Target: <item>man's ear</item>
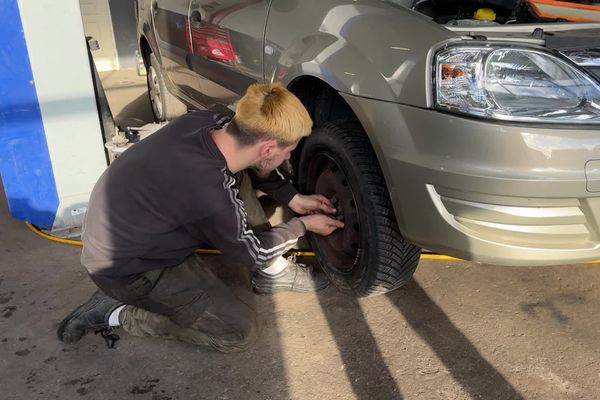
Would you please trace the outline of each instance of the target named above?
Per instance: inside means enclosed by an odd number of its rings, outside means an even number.
[[[262,158],[267,158],[271,157],[274,153],[274,151],[278,145],[277,141],[273,139],[268,139],[266,140],[260,141],[258,145],[258,149],[259,157]]]

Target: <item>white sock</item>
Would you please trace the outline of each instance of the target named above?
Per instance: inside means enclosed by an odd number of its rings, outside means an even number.
[[[125,306],[126,305],[122,305],[113,310],[109,317],[109,326],[113,327],[120,326],[121,324],[119,320],[119,316],[122,310]]]
[[[265,269],[261,270],[261,272],[262,272],[269,275],[275,275],[281,272],[287,268],[288,264],[287,260],[282,256],[279,256],[270,266]]]

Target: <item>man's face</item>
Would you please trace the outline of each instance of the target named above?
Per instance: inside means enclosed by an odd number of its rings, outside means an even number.
[[[274,145],[269,147],[264,150],[265,155],[260,159],[255,166],[255,168],[263,173],[269,173],[274,170],[281,165],[284,161],[289,159],[293,150],[297,147],[298,142],[282,147],[274,141]]]

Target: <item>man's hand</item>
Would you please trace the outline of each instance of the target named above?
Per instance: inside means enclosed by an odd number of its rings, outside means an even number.
[[[289,208],[298,214],[302,215],[320,213],[332,214],[336,211],[331,201],[324,196],[319,194],[308,195],[296,194],[288,204]]]
[[[313,232],[322,236],[327,236],[339,228],[343,228],[345,223],[329,216],[321,214],[315,214],[313,215],[306,215],[299,218],[305,226],[307,231]]]

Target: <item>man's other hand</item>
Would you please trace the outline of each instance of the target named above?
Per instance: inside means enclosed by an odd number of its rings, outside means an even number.
[[[308,214],[323,213],[330,214],[335,213],[336,210],[330,200],[326,197],[319,194],[308,195],[296,194],[288,204],[289,208],[298,214],[304,215]]]
[[[322,214],[314,214],[312,215],[306,215],[298,218],[302,221],[306,228],[306,230],[323,236],[327,236],[339,228],[345,227],[343,222],[329,216]]]

